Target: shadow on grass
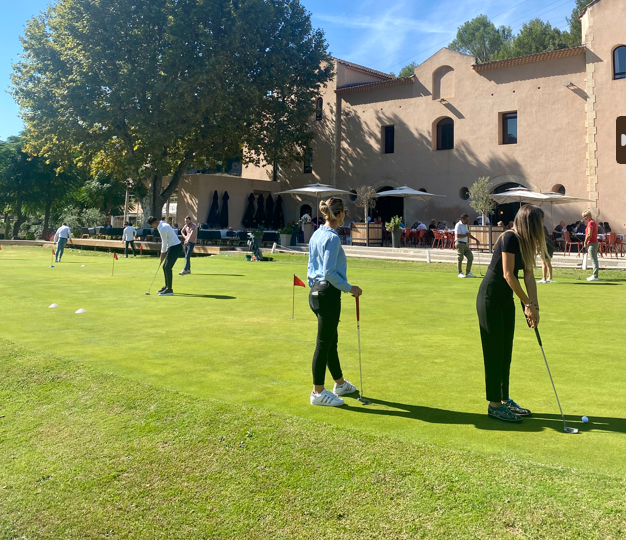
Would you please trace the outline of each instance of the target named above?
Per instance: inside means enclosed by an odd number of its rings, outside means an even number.
[[[233,296],[221,295],[205,295],[197,294],[179,293],[175,293],[174,296],[178,297],[201,298],[218,299],[222,300],[237,299]]]
[[[220,274],[200,273],[194,273],[191,275],[200,276],[218,276],[237,277],[246,277],[245,275],[237,274]]]
[[[623,282],[605,281],[604,280],[600,282],[588,282],[590,283],[585,282],[563,283],[560,284],[562,285],[587,285],[595,287],[596,286],[619,286],[623,285]]]
[[[560,414],[551,414],[533,413],[533,416],[524,419],[521,424],[507,423],[488,417],[486,413],[487,405],[484,414],[457,411],[385,401],[368,397],[374,406],[379,405],[390,409],[379,409],[361,405],[358,401],[353,405],[347,403],[345,410],[352,412],[376,415],[402,417],[438,424],[473,425],[478,429],[496,431],[509,431],[536,432],[548,429],[563,432],[563,424]],[[626,419],[600,417],[594,418],[587,424],[582,423],[581,417],[566,416],[566,420],[571,427],[576,427],[582,432],[598,430],[622,433],[626,433]],[[354,397],[358,397],[355,392]]]

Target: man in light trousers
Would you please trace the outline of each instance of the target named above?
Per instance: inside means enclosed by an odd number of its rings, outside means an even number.
[[[476,276],[471,273],[471,269],[473,261],[473,255],[469,247],[469,240],[472,239],[478,244],[479,240],[470,233],[468,226],[469,218],[468,214],[463,214],[455,227],[455,245],[458,255],[457,269],[458,269],[458,278],[475,278]],[[462,264],[464,258],[467,258],[466,274],[463,273]]]
[[[598,251],[599,247],[598,234],[598,228],[597,224],[593,218],[590,210],[587,210],[581,215],[587,224],[585,234],[584,246],[588,251],[588,255],[592,262],[593,272],[591,276],[587,278],[587,281],[599,281],[599,270]]]

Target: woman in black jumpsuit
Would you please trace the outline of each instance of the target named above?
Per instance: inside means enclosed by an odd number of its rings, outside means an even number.
[[[543,226],[543,210],[531,205],[524,205],[515,218],[513,230],[504,232],[496,244],[492,260],[478,293],[477,304],[485,369],[486,398],[489,402],[488,416],[510,422],[520,422],[523,416],[530,416],[531,412],[517,404],[509,396],[509,380],[515,324],[515,305],[514,294],[523,302],[527,319],[533,328],[539,323],[539,307],[537,297],[537,289],[533,271],[537,254],[546,255],[546,247]],[[523,270],[526,293],[522,288],[518,276],[519,270]]]

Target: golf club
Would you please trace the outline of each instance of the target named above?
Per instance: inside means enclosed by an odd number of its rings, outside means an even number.
[[[586,259],[587,249],[585,248],[584,247],[582,251],[583,255],[583,260],[580,265],[579,268],[579,272],[577,278],[578,281],[582,280],[581,279],[582,272],[583,268],[583,266],[586,266],[586,262],[585,257]]]
[[[543,357],[549,376],[555,395],[557,402],[562,418],[564,426],[563,429],[564,432],[570,434],[575,434],[580,433],[578,429],[569,427],[567,426],[565,418],[551,373],[547,359],[543,347],[541,338],[537,327],[533,328],[539,345],[542,352]],[[527,323],[530,328],[531,326],[530,321],[526,318]]]
[[[365,405],[371,404],[371,401],[363,397],[362,369],[361,360],[360,330],[360,313],[359,298],[357,295],[356,300],[356,309],[357,325],[358,347],[359,362],[360,380],[360,385],[359,396],[358,400]]]
[[[150,291],[156,277],[156,275],[157,275],[162,263],[162,261],[159,261],[159,265],[148,290],[145,294],[146,295],[150,295]]]
[[[476,251],[477,253],[478,264],[480,272],[481,277],[485,277],[484,276],[481,263],[480,250],[478,246]]]

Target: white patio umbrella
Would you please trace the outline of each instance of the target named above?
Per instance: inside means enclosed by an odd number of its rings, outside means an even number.
[[[329,197],[336,195],[351,194],[350,192],[319,183],[315,183],[301,188],[295,188],[293,189],[275,193],[275,195],[286,194],[295,195],[316,196],[316,213],[319,222],[319,200],[322,196]]]
[[[446,197],[443,195],[437,195],[422,191],[416,190],[407,186],[403,186],[390,190],[377,193],[375,197],[381,197],[390,196],[403,198],[403,214],[405,222],[405,226],[409,228],[406,206],[407,199],[411,198],[422,201],[428,201],[434,197]]]
[[[491,195],[498,204],[516,203],[524,204],[532,204],[539,207],[550,204],[551,210],[551,219],[553,222],[552,211],[553,204],[568,204],[586,202],[592,202],[590,199],[580,198],[563,195],[559,193],[551,192],[545,193],[535,192],[522,188],[513,188],[503,193]]]

